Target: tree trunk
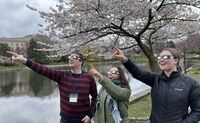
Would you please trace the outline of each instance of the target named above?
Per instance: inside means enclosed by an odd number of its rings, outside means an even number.
[[[148,59],[150,68],[152,72],[159,72],[160,71],[156,58],[154,56],[154,52],[152,50],[151,51],[149,47],[143,44],[142,43],[140,39],[139,38],[135,41],[137,41],[138,45],[141,49]]]
[[[154,54],[150,53],[149,53],[147,57],[149,61],[149,65],[152,72],[159,72],[160,71],[156,58],[155,59]]]
[[[151,58],[153,59],[148,59],[149,61],[149,65],[151,69],[151,71],[155,72],[159,72],[160,70],[160,69],[157,62],[155,58]]]

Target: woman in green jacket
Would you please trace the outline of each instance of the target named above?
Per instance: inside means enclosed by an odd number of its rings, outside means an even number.
[[[90,71],[90,73],[94,76],[99,79],[99,83],[103,86],[102,87],[99,92],[98,98],[97,99],[95,116],[94,117],[94,122],[97,123],[127,123],[128,121],[128,111],[127,113],[128,107],[129,99],[131,92],[128,82],[123,71],[120,67],[117,67],[111,68],[107,75],[107,77],[101,74],[93,67]]]

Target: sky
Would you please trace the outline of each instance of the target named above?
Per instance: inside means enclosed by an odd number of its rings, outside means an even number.
[[[38,10],[49,11],[51,6],[54,7],[55,7],[59,0],[0,0],[0,38],[3,37],[22,37],[27,35],[34,34],[38,33],[39,28],[38,24],[43,22],[38,13],[32,11],[26,7],[27,4],[38,9]]]
[[[26,7],[27,4],[38,9],[38,10],[49,11],[51,6],[54,7],[55,7],[58,2],[58,0],[0,0],[0,38],[3,37],[11,38],[14,37],[22,37],[27,35],[34,34],[38,33],[39,28],[38,24],[42,22],[42,20],[37,12],[32,11]]]

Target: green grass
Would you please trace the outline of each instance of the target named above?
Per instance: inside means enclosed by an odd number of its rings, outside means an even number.
[[[191,54],[187,54],[186,57],[187,58],[198,58],[197,55],[199,54],[193,53],[189,53]]]
[[[129,108],[128,113],[130,118],[138,118],[136,119],[141,118],[148,118],[150,116],[151,108],[151,100],[150,96],[146,96],[148,97],[145,97],[134,103],[130,105],[129,104]]]
[[[130,58],[131,59],[136,63],[147,63],[148,61],[147,57],[143,54],[139,55],[135,55]]]
[[[200,83],[200,65],[193,67],[192,70],[188,71],[186,75],[193,77],[195,79]]]

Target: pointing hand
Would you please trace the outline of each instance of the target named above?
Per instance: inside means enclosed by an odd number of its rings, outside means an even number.
[[[88,67],[89,69],[89,73],[94,76],[98,78],[99,79],[103,77],[101,73],[100,73],[95,69],[93,65],[90,64]]]
[[[26,63],[27,62],[27,58],[26,58],[22,55],[20,55],[16,53],[11,51],[7,51],[7,53],[12,55],[12,57],[11,57],[13,61],[19,61],[23,63]]]
[[[115,58],[116,58],[121,61],[123,62],[127,60],[128,59],[124,56],[123,52],[119,49],[120,48],[114,47],[114,54]]]

